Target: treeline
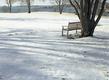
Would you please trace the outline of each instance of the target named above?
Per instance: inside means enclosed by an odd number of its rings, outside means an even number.
[[[33,4],[35,0],[5,0],[7,5],[8,5],[9,10],[10,14],[12,12],[12,8],[14,3],[18,2],[22,5],[23,4],[27,6],[28,12],[29,13],[31,13],[31,10],[32,2]],[[61,15],[63,11],[63,8],[67,6],[67,5],[71,5],[69,4],[69,0],[52,0],[50,1],[54,2],[55,5],[58,6],[58,10],[60,13]],[[45,2],[47,0],[39,0],[40,1]],[[37,3],[38,0],[37,1],[36,1]]]
[[[35,0],[6,0],[6,2],[9,8],[9,12],[11,13],[12,11],[12,7],[13,3],[20,2],[22,4],[26,4],[28,8],[28,13],[31,13],[31,3]]]
[[[56,12],[59,11],[61,15],[63,11],[64,12],[74,12],[73,7],[71,10],[71,4],[70,6],[69,0],[51,0],[49,1],[53,1],[51,2],[55,4],[53,5],[48,8],[45,8],[48,6],[40,6],[34,5],[34,6],[31,4],[36,3],[36,5],[38,1],[42,2],[46,2],[46,0],[5,0],[7,5],[8,6],[3,6],[1,9],[1,11],[6,12],[7,12],[7,11],[11,13],[12,11],[12,9],[15,9],[13,11],[16,11],[16,13],[18,9],[19,12],[25,12],[25,10],[25,8],[27,12],[30,13],[33,11],[43,11],[41,10],[46,11],[52,11]],[[106,13],[107,11],[106,16],[109,10],[109,5],[107,2],[106,7]],[[16,7],[12,5],[15,3],[18,3],[22,5]],[[80,0],[76,0],[78,3]],[[72,0],[74,3],[75,0]],[[23,10],[24,10],[24,11],[20,11]],[[16,8],[17,10],[15,10]],[[37,9],[39,10],[36,10]],[[51,10],[48,10],[49,9]]]
[[[57,5],[44,5],[46,6],[38,5],[31,5],[31,12],[59,12],[59,6]],[[21,13],[28,12],[28,8],[27,5],[19,5],[17,6],[13,6],[12,8],[12,12],[10,13]],[[75,11],[72,7],[71,5],[65,5],[63,9],[63,12],[72,13],[76,12]],[[9,7],[7,6],[3,6],[1,7],[0,8],[0,12],[5,13],[9,13],[10,11],[9,12]]]

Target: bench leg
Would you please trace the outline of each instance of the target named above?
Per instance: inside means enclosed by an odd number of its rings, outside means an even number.
[[[69,31],[67,29],[67,39],[69,36]]]
[[[64,36],[64,32],[62,27],[62,36]]]
[[[76,35],[77,33],[77,28],[76,30]]]

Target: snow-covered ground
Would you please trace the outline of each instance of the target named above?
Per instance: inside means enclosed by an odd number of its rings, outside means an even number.
[[[74,39],[67,39],[66,36],[62,37],[61,34],[61,26],[63,25],[67,25],[68,22],[75,21],[73,22],[78,21],[78,19],[75,15],[66,13],[59,15],[59,13],[38,12],[36,13],[29,14],[25,13],[20,13],[16,14],[12,13],[13,14],[5,13],[0,13],[0,80],[109,80],[109,17],[103,17],[96,29],[93,38],[89,37],[88,38]]]

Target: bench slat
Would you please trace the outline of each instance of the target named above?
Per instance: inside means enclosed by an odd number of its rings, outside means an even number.
[[[68,26],[62,26],[62,34],[63,36],[63,31],[66,30],[67,32],[67,36],[68,38],[68,34],[69,32],[67,31],[76,30],[76,32],[77,34],[77,30],[83,29],[82,28],[81,23],[79,22],[70,22],[69,21]]]

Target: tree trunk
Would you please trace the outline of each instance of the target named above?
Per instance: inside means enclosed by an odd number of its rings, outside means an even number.
[[[62,14],[64,5],[60,5],[59,7],[59,11],[61,15]]]
[[[64,6],[63,2],[61,1],[63,0],[60,0],[59,3],[59,10],[60,14],[62,14]]]
[[[9,0],[9,11],[11,14],[12,10],[12,5],[11,0]]]
[[[27,2],[28,6],[28,13],[31,13],[31,5],[30,0],[28,0],[28,4]]]
[[[93,35],[94,31],[96,26],[94,24],[96,23],[92,22],[85,22],[82,27],[81,36],[82,37],[94,36]]]

